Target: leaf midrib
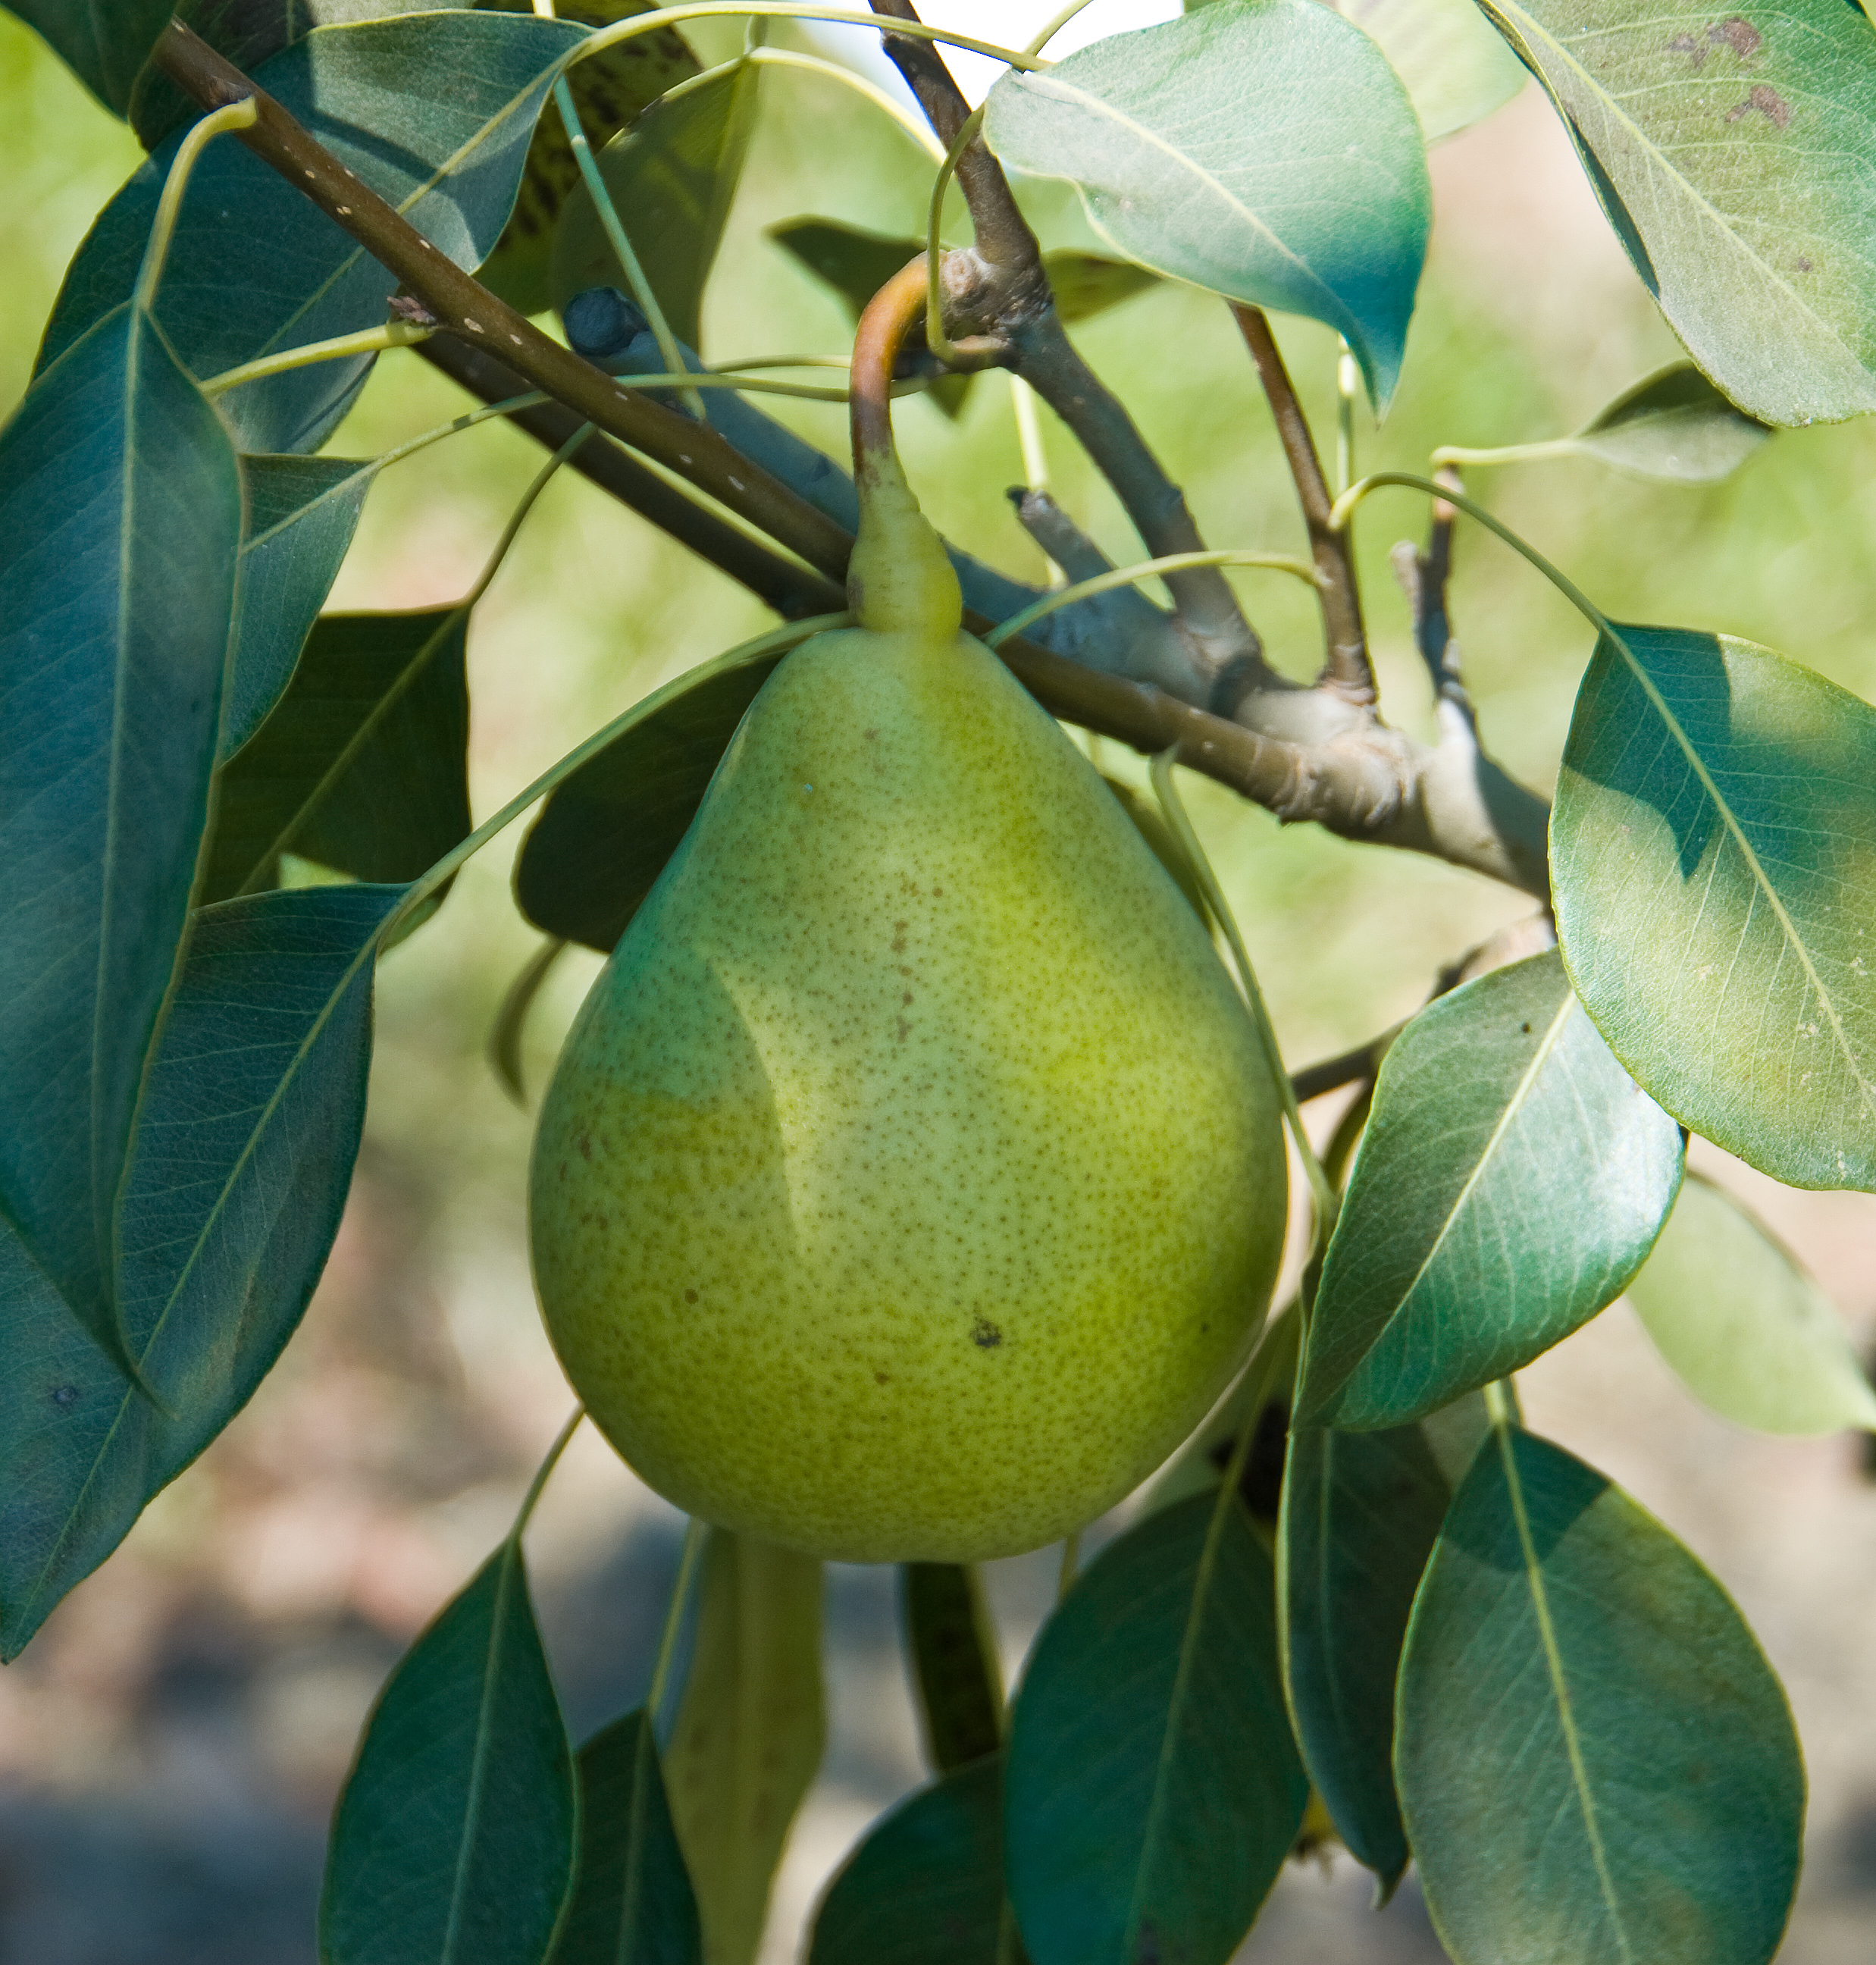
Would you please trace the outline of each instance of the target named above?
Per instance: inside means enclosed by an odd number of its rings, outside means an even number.
[[[1530,1524],[1521,1479],[1516,1465],[1512,1428],[1502,1421],[1494,1426],[1540,1643],[1569,1761],[1573,1787],[1583,1820],[1598,1884],[1624,1965],[1633,1965],[1634,1957],[1615,1889],[1600,1828],[1598,1810],[1576,1724],[1561,1650],[1548,1603],[1547,1592]]]
[[[1699,752],[1645,667],[1618,629],[1609,623],[1605,631],[1688,762],[1745,862],[1759,892],[1763,895],[1824,1011],[1852,1079],[1863,1094],[1866,1105],[1876,1102],[1876,1087],[1860,1070],[1832,996],[1813,963],[1806,946],[1728,802],[1723,798]],[[1735,940],[1735,960],[1743,945],[1743,930]],[[1716,637],[1723,651],[1726,638]]]

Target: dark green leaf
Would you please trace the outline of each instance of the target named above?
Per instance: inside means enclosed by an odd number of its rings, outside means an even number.
[[[550,103],[535,130],[515,210],[479,277],[484,284],[525,314],[544,311],[552,303],[551,266],[555,230],[569,196],[580,180],[579,169],[557,110]],[[663,92],[701,71],[695,57],[674,27],[637,36],[578,64],[571,72],[570,88],[583,130],[595,153],[631,124]],[[558,16],[596,27],[647,11],[652,0],[577,0],[555,8]],[[505,11],[529,12],[529,0],[498,0]]]
[[[556,790],[527,836],[516,867],[517,902],[526,916],[542,930],[609,954],[689,827],[717,764],[744,712],[782,656],[770,651],[755,658],[721,658],[695,668],[644,699],[637,721]]]
[[[371,940],[401,889],[358,887],[271,894],[206,910],[194,918],[185,961],[153,1063],[121,1206],[120,1288],[129,1340],[169,1410],[159,1411],[88,1339],[10,1232],[0,1225],[0,1657],[16,1655],[61,1597],[111,1553],[149,1498],[185,1467],[246,1402],[297,1324],[336,1234],[362,1124],[371,1033]]]
[[[715,1965],[745,1965],[754,1958],[766,1918],[772,1879],[797,1809],[820,1764],[826,1732],[821,1658],[822,1572],[818,1560],[715,1527],[706,1539],[692,1662],[663,1762],[670,1809],[696,1897],[706,1957]]]
[[[259,455],[242,459],[249,508],[242,553],[235,649],[228,681],[220,745],[223,759],[248,741],[278,700],[348,550],[377,467],[370,461]]]
[[[35,27],[95,95],[118,114],[124,114],[140,72],[168,21],[175,0],[7,0],[9,9]]]
[[[988,95],[985,135],[1001,158],[1024,170],[1075,182],[1096,232],[1123,253],[1157,271],[1236,300],[1309,316],[1344,333],[1361,361],[1372,397],[1384,405],[1397,377],[1427,240],[1431,203],[1421,133],[1402,84],[1372,39],[1314,0],[1217,0],[1194,14],[1097,42],[1038,73],[1006,72]]]
[[[1334,0],[1338,11],[1374,37],[1405,86],[1428,143],[1435,142],[1482,118],[1516,95],[1527,79],[1527,71],[1486,22],[1472,0]]]
[[[1396,1764],[1403,1808],[1429,1913],[1455,1965],[1503,1965],[1508,1960],[1647,1962],[1647,1965],[1764,1965],[1778,1946],[1797,1881],[1805,1787],[1797,1739],[1781,1688],[1737,1611],[1713,1578],[1664,1529],[1595,1471],[1556,1446],[1508,1426],[1480,1454],[1454,1503],[1417,1599],[1401,1671]]]
[[[815,1918],[807,1965],[1004,1965],[1000,1947],[1004,1916],[1001,1801],[1002,1756],[997,1754],[957,1769],[910,1797],[878,1823],[835,1874]]]
[[[1298,1400],[1301,1423],[1370,1429],[1399,1425],[1526,1364],[1614,1299],[1647,1254],[1678,1190],[1683,1156],[1679,1130],[1625,1073],[1578,1003],[1555,950],[1486,974],[1438,1000],[1408,1024],[1383,1061],[1374,1104],[1323,1267]]]
[[[1065,249],[1045,254],[1044,263],[1061,320],[1070,324],[1093,318],[1126,300],[1159,284],[1158,276],[1139,264]]]
[[[1839,420],[1876,408],[1876,271],[1867,250],[1868,209],[1876,159],[1876,47],[1868,21],[1837,0],[1782,0],[1745,16],[1682,1],[1639,12],[1624,0],[1480,0],[1482,6],[1556,100],[1624,246],[1691,355],[1743,410],[1775,424]]]
[[[1271,1563],[1235,1498],[1203,1493],[1156,1513],[1108,1546],[1076,1581],[1036,1641],[1014,1709],[1005,1779],[1007,1888],[1034,1965],[1136,1965],[1149,1957],[1223,1965],[1248,1930],[1296,1837],[1308,1796],[1280,1687]]]
[[[535,120],[559,58],[586,33],[577,25],[524,16],[457,10],[318,29],[265,65],[255,78],[349,167],[461,265],[477,265],[493,244],[511,210]],[[267,353],[382,323],[397,280],[288,182],[236,140],[212,143],[198,162],[184,199],[155,312],[184,363],[204,380]],[[40,352],[43,365],[130,293],[178,132],[164,143],[104,211],[69,271]],[[218,400],[246,452],[299,452],[316,449],[353,398],[370,365],[363,357],[310,365],[230,391]]]
[[[403,614],[326,616],[318,620],[285,692],[271,716],[222,772],[204,884],[210,898],[219,899],[278,884],[278,857],[285,851],[368,881],[407,880],[425,871],[471,829],[467,779],[468,703],[464,665],[467,613],[460,606]]]
[[[1414,1596],[1451,1497],[1487,1428],[1482,1402],[1476,1395],[1419,1423],[1367,1433],[1313,1427],[1291,1433],[1278,1538],[1290,1702],[1306,1767],[1345,1844],[1393,1891],[1409,1856],[1395,1791],[1392,1760],[1396,1671]]]
[[[1756,450],[1769,433],[1768,426],[1735,408],[1691,363],[1677,362],[1641,381],[1618,396],[1572,440],[1574,447],[1612,465],[1642,476],[1689,484],[1715,481],[1732,473]]]
[[[536,1965],[546,1952],[573,1880],[577,1822],[573,1759],[535,1623],[519,1538],[510,1538],[418,1639],[387,1684],[371,1715],[334,1819],[320,1915],[320,1949],[323,1965]]]
[[[695,1901],[672,1824],[651,1726],[642,1709],[615,1722],[586,1742],[578,1755],[580,1814],[580,1850],[571,1897],[550,1957],[550,1965],[700,1965],[702,1948]]]
[[[656,107],[598,155],[598,168],[634,252],[676,338],[693,349],[701,346],[702,300],[754,126],[760,69],[746,63]],[[593,287],[625,285],[624,275],[589,194],[583,185],[570,191],[554,245],[551,285],[554,305],[563,309],[573,294]]]
[[[178,18],[235,66],[249,74],[315,28],[474,3],[472,0],[183,0],[173,9]],[[153,150],[176,127],[194,119],[200,108],[154,64],[144,67],[129,98],[128,117],[146,150]]]
[[[207,808],[230,632],[242,514],[239,466],[220,423],[145,315],[127,306],[110,316],[36,382],[0,436],[0,702],[5,704],[7,768],[0,781],[0,856],[8,871],[7,923],[0,933],[0,1202],[93,1336],[123,1362],[110,1287],[112,1216],[143,1076],[183,931]]]
[[[1711,1183],[1690,1174],[1653,1253],[1627,1288],[1630,1304],[1669,1364],[1705,1404],[1737,1424],[1776,1434],[1813,1436],[1852,1426],[1876,1430],[1876,1397],[1837,1311],[1778,1240],[1736,1202]]]
[[[1765,649],[1734,638],[1672,629],[1621,626],[1601,638],[1580,690],[1560,777],[1550,844],[1560,942],[1579,995],[1616,1053],[1652,1095],[1683,1123],[1779,1179],[1801,1187],[1876,1189],[1876,710],[1818,675]]]
[[[917,1699],[927,1758],[935,1771],[942,1774],[975,1762],[1001,1747],[1003,1713],[1001,1677],[994,1639],[975,1570],[967,1565],[911,1562],[901,1566],[901,1607],[907,1649]]]

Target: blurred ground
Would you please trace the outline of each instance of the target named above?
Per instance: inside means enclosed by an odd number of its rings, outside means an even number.
[[[441,917],[385,964],[369,1137],[333,1262],[298,1337],[249,1409],[0,1678],[0,1965],[310,1965],[326,1817],[370,1700],[398,1652],[497,1540],[570,1402],[531,1304],[520,1197],[529,1124],[495,1088],[479,1053],[501,990],[536,939],[512,913],[499,849],[462,876]],[[1781,1442],[1743,1436],[1694,1405],[1620,1304],[1523,1377],[1529,1420],[1607,1470],[1685,1539],[1733,1590],[1789,1687],[1812,1769],[1810,1851],[1788,1965],[1862,1965],[1876,1900],[1876,1503],[1852,1442]],[[1415,468],[1434,442],[1505,443],[1563,433],[1675,349],[1610,238],[1550,112],[1532,93],[1435,156],[1439,222],[1401,399],[1363,462]],[[1706,492],[1650,488],[1576,463],[1480,477],[1478,489],[1620,616],[1730,629],[1781,648],[1866,695],[1876,693],[1871,512],[1876,436],[1867,424],[1780,436],[1733,482]],[[606,715],[763,623],[752,603],[581,485],[554,484],[474,623],[476,804],[487,812]],[[1383,1028],[1421,1001],[1440,965],[1527,907],[1446,867],[1290,832],[1209,785],[1190,796],[1242,916],[1288,1050],[1303,1062]],[[811,79],[773,82],[806,120],[760,136],[710,307],[709,346],[719,357],[838,347],[843,320],[761,237],[763,225],[808,212],[904,232],[920,220],[924,169],[905,140]],[[529,1543],[548,1639],[577,1737],[643,1693],[682,1526],[587,1433],[554,1477]],[[1086,330],[1084,345],[1181,475],[1214,542],[1287,544],[1296,530],[1264,415],[1222,309],[1171,290],[1132,303]],[[0,214],[0,389],[17,394],[65,259],[136,150],[11,20],[0,20],[0,150],[11,194]],[[886,1571],[837,1568],[828,1583],[834,1744],[781,1879],[770,1965],[783,1965],[821,1882],[875,1813],[920,1776]],[[490,428],[404,465],[381,485],[336,605],[410,607],[455,596],[471,580],[538,456],[510,432]],[[1463,534],[1456,614],[1489,737],[1511,768],[1549,784],[1588,641],[1579,622],[1507,554]],[[1001,378],[986,378],[958,426],[912,404],[901,423],[911,470],[939,522],[1017,573],[1040,572],[1001,495],[1021,473]],[[1414,1965],[1441,1956],[1410,1885],[1379,1918],[1348,1861],[1287,1873],[1243,1956],[1269,1965]],[[1810,1262],[1865,1345],[1876,1339],[1876,1201],[1795,1194],[1707,1156]],[[1389,715],[1423,729],[1427,704],[1384,555],[1425,514],[1399,494],[1370,509],[1361,544]],[[335,448],[360,455],[455,413],[451,391],[410,356],[387,359]],[[1057,1558],[1048,1551],[991,1575],[1010,1672],[1052,1597]],[[1052,424],[1058,495],[1126,558],[1125,526]],[[1314,662],[1309,622],[1267,582],[1245,589],[1280,660],[1300,674]],[[535,1017],[528,1060],[536,1084],[596,964],[567,963]],[[1284,340],[1313,410],[1326,410],[1333,349],[1321,331],[1290,323]],[[837,445],[835,413],[804,409],[798,426]],[[1065,243],[1079,223],[1039,192]]]

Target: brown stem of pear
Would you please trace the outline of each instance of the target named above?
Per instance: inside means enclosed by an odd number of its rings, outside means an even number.
[[[912,330],[924,317],[927,288],[927,262],[923,254],[912,260],[879,290],[863,313],[856,330],[850,372],[850,428],[856,480],[863,486],[888,475],[901,475],[894,442],[890,411],[890,386],[899,352]]]

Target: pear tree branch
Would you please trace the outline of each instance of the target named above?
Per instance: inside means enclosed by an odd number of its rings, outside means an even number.
[[[851,534],[796,490],[756,465],[717,432],[617,383],[570,349],[549,339],[448,259],[250,80],[179,23],[171,23],[156,56],[164,72],[204,109],[251,98],[259,113],[239,137],[398,278],[444,331],[423,346],[483,400],[500,400],[529,385],[689,483],[800,558],[826,581],[843,581]],[[1369,718],[1274,734],[1209,713],[1209,706],[1015,638],[1001,651],[1009,667],[1052,713],[1151,754],[1173,748],[1180,761],[1291,821],[1311,820],[1344,836],[1427,853],[1543,896],[1546,806],[1462,743],[1428,751]],[[589,444],[580,454],[593,478],[787,613],[818,601],[827,589],[803,584],[787,563],[708,513],[670,502],[635,471],[622,471]],[[1090,376],[1087,404],[1152,459],[1124,413]],[[475,370],[445,355],[448,335],[493,364]],[[1142,527],[1145,539],[1197,539],[1187,513],[1183,526]],[[1323,703],[1322,692],[1291,689],[1290,702]],[[1052,310],[1042,317],[1055,345],[1068,349]],[[1183,515],[1184,500],[1168,484],[1161,496]],[[1080,364],[1071,349],[1057,378]],[[531,433],[551,442],[545,423]]]

